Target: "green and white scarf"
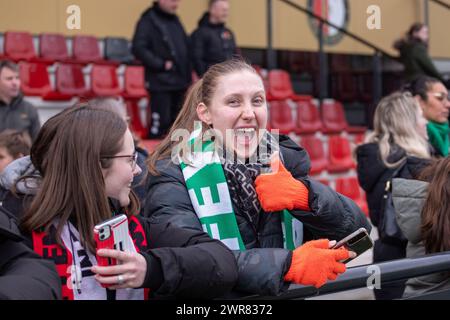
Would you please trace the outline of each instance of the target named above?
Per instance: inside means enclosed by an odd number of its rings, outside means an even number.
[[[201,123],[196,123],[196,127],[190,137],[188,142],[190,146],[201,146],[200,150],[195,150],[189,154],[189,164],[186,164],[180,156],[179,158],[180,164],[192,204],[205,232],[212,238],[219,240],[232,250],[245,251],[245,247],[238,227],[226,179],[219,155],[215,150],[215,146],[213,141],[208,141],[200,143],[198,139],[202,139],[202,128]],[[303,226],[301,222],[293,217],[287,210],[278,213],[282,216],[282,228],[283,232],[284,248],[291,250],[302,244],[303,237]]]

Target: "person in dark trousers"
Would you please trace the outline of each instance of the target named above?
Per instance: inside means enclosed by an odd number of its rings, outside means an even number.
[[[426,75],[437,79],[444,82],[444,80],[436,68],[428,53],[429,33],[428,27],[421,23],[415,23],[410,28],[406,35],[402,39],[398,40],[394,43],[394,48],[399,51],[400,55],[399,61],[405,66],[404,81],[409,82],[414,80],[421,75]]]
[[[229,13],[229,0],[209,0],[209,10],[202,17],[199,21],[197,29],[191,34],[192,50],[192,56],[196,73],[201,77],[211,65],[230,59],[234,56],[239,54],[236,44],[233,32],[225,26]]]
[[[132,44],[132,50],[134,54],[145,66],[145,76],[147,88],[150,94],[150,103],[151,115],[148,116],[149,138],[154,139],[162,138],[167,132],[177,115],[182,103],[185,92],[191,82],[192,72],[189,44],[189,39],[176,13],[180,0],[157,0],[152,7],[143,13],[137,24]]]
[[[0,300],[50,300],[61,299],[61,287],[60,280],[53,263],[41,258],[23,243],[23,239],[17,226],[15,217],[10,214],[7,210],[0,206]]]
[[[1,132],[7,129],[13,129],[21,132],[26,131],[34,141],[40,128],[40,122],[37,110],[32,104],[24,100],[23,96],[20,91],[20,86],[19,67],[14,63],[8,60],[0,61],[0,132]]]
[[[407,179],[416,178],[424,167],[428,166],[430,159],[429,147],[427,140],[426,121],[422,114],[422,110],[416,100],[408,93],[402,93],[396,92],[384,98],[379,104],[376,109],[374,121],[374,133],[367,138],[366,143],[359,146],[356,150],[358,180],[361,186],[366,191],[369,210],[369,214],[372,224],[378,228],[383,214],[383,197],[387,181],[390,180],[396,170],[400,170],[396,176]],[[373,257],[374,263],[404,258],[406,257],[406,241],[401,240],[395,241],[389,241],[381,236],[375,242]],[[381,289],[374,289],[375,299],[386,300],[401,298],[405,287],[405,281],[400,281],[395,283],[382,285]]]

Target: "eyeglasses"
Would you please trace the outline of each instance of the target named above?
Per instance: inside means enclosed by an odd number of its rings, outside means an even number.
[[[438,100],[441,102],[449,101],[449,98],[447,93],[443,92],[436,92],[434,93],[429,93],[433,96]]]
[[[133,172],[136,168],[137,160],[138,156],[137,152],[135,152],[131,155],[126,155],[108,156],[104,156],[100,158],[105,159],[122,158],[129,158],[129,161],[131,161],[131,164],[130,162]]]

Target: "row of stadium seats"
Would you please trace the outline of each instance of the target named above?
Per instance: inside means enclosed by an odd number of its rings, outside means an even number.
[[[90,83],[90,87],[87,86],[82,65],[59,63],[55,64],[54,79],[54,85],[53,87],[47,64],[42,63],[30,62],[20,62],[20,74],[23,93],[27,96],[38,96],[45,100],[69,100],[73,97],[91,97],[122,96],[127,99],[139,99],[147,96],[144,78],[144,70],[142,66],[126,66],[124,73],[124,88],[120,85],[116,66],[108,65],[101,65],[93,64],[91,68],[89,77]]]
[[[119,64],[121,63],[134,64],[138,63],[131,54],[129,41],[124,38],[118,38],[110,37],[100,40],[93,36],[85,35],[76,35],[72,38],[66,38],[63,34],[45,33],[41,34],[36,38],[38,51],[36,50],[32,34],[28,32],[13,32],[9,31],[4,33],[0,40],[3,40],[1,47],[3,47],[3,52],[0,51],[0,58],[6,58],[15,61],[28,61],[41,62],[51,64],[58,62],[86,64],[90,63],[103,64]],[[101,52],[104,48],[104,54]]]
[[[340,133],[344,131],[351,133],[363,133],[368,129],[365,127],[353,126],[349,126],[345,116],[343,105],[339,102],[334,100],[324,100],[319,109],[315,104],[312,98],[294,102],[286,101],[273,101],[269,103],[270,107],[270,120],[269,127],[275,129],[279,129],[281,133],[286,134],[293,132],[297,134],[311,134],[317,132],[322,132],[327,134]]]

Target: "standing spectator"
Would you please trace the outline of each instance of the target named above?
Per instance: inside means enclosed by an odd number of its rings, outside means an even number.
[[[449,138],[450,129],[448,120],[450,109],[450,102],[448,98],[448,91],[442,82],[437,79],[426,76],[421,76],[403,88],[407,91],[410,91],[417,100],[422,108],[424,116],[428,122],[427,126],[428,138],[432,148],[432,155],[438,157],[444,157],[448,156],[450,143]]]
[[[150,138],[160,138],[165,135],[178,114],[185,92],[191,81],[192,75],[189,52],[189,41],[184,29],[176,13],[180,0],[159,0],[154,3],[153,7],[144,12],[137,25],[133,40],[133,53],[145,66],[145,76],[147,84],[147,88],[151,94],[150,106],[152,115],[148,117]]]
[[[14,160],[25,156],[30,153],[31,144],[31,140],[29,136],[26,132],[20,132],[13,130],[8,129],[1,133],[0,134],[0,175],[8,164]]]
[[[40,123],[37,111],[33,105],[23,99],[23,96],[20,92],[20,79],[18,66],[14,63],[5,59],[4,61],[0,61],[0,132],[6,129],[14,129],[20,131],[27,131],[34,141],[40,128]]]
[[[231,58],[238,53],[233,32],[225,26],[229,13],[229,0],[209,0],[209,11],[204,14],[198,24],[198,28],[194,31],[191,37],[192,42],[194,67],[197,74],[201,77],[211,65],[222,62]]]
[[[371,222],[378,228],[383,214],[382,209],[383,197],[387,181],[391,179],[396,170],[400,170],[395,177],[411,179],[417,177],[421,170],[429,164],[430,155],[427,140],[426,121],[422,114],[422,110],[415,99],[408,93],[395,92],[381,100],[375,111],[374,124],[374,132],[367,138],[367,142],[356,149],[358,179],[362,188],[366,191]],[[374,242],[373,259],[374,263],[404,258],[406,254],[406,242],[402,240],[390,241],[381,237]],[[381,289],[374,290],[376,299],[388,300],[402,297],[404,289],[404,280],[390,284],[384,284]]]
[[[428,53],[429,33],[428,27],[421,23],[415,23],[410,28],[406,35],[402,39],[398,40],[394,43],[394,48],[398,50],[400,54],[400,61],[404,64],[405,70],[404,78],[406,82],[412,81],[421,75],[427,75],[438,79],[443,82],[444,82],[443,78],[434,65]]]

